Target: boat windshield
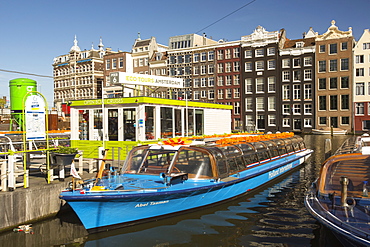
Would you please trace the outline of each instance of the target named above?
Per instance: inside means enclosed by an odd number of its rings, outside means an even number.
[[[179,151],[178,156],[171,170],[172,173],[176,173],[180,172],[183,173],[187,173],[189,178],[200,179],[208,179],[213,178],[216,176],[212,167],[213,160],[208,152],[205,149],[193,147],[191,148],[181,148]]]
[[[173,159],[176,153],[176,151],[170,150],[164,150],[160,149],[158,150],[148,150],[148,152],[145,160],[142,164],[139,170],[140,173],[154,174],[167,173],[169,169]]]
[[[146,145],[142,147],[137,147],[132,150],[128,156],[125,163],[123,169],[125,173],[142,173],[155,174],[159,174],[163,172],[166,173],[171,164],[176,152],[175,150],[161,150],[163,149],[153,150],[149,149]]]

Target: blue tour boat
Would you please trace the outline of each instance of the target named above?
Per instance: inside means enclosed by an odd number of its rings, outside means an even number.
[[[175,213],[179,213],[224,201],[243,194],[264,184],[300,165],[308,158],[313,151],[306,148],[302,137],[296,136],[292,133],[281,133],[279,134],[233,136],[226,138],[209,138],[193,141],[175,138],[158,144],[138,146],[132,149],[128,155],[124,164],[119,171],[95,180],[85,181],[79,189],[68,189],[60,194],[60,198],[66,201],[74,210],[88,232],[93,232],[135,224],[139,222],[153,220],[159,217],[167,217]]]
[[[327,159],[322,166],[320,172],[319,176],[305,196],[305,205],[311,215],[323,225],[330,229],[338,239],[342,242],[344,246],[370,246],[370,199],[368,189],[368,183],[370,179],[370,136],[366,134],[354,140],[348,139],[337,153]]]

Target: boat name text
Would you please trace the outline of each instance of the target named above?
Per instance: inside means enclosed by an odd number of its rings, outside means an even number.
[[[169,200],[164,201],[152,202],[142,203],[136,204],[135,207],[136,208],[151,206],[156,205],[169,203]]]
[[[277,176],[282,173],[286,172],[288,170],[292,169],[293,165],[292,164],[288,164],[290,165],[287,165],[283,167],[277,169],[269,172],[269,179],[273,178]]]

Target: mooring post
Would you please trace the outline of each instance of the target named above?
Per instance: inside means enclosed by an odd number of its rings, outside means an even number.
[[[81,151],[79,151],[79,159],[78,157],[79,162],[78,160],[79,164],[78,173],[81,175],[83,175],[83,152]]]
[[[325,159],[329,158],[331,156],[332,148],[331,139],[325,139]]]
[[[13,191],[16,188],[15,183],[15,171],[14,173],[15,167],[15,156],[13,155],[8,155],[8,184],[9,190]]]
[[[5,159],[1,160],[1,171],[0,175],[1,173],[0,186],[2,191],[7,191],[7,168],[6,170],[7,163]]]

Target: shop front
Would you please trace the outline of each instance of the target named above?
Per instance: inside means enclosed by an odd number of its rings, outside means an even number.
[[[208,103],[145,97],[133,97],[129,98],[114,98],[106,99],[71,101],[71,140],[76,147],[82,144],[90,146],[95,142],[105,147],[113,142],[123,142],[122,145],[129,143],[134,144],[151,142],[160,139],[201,135],[208,135],[231,132],[231,110],[232,106]]]

